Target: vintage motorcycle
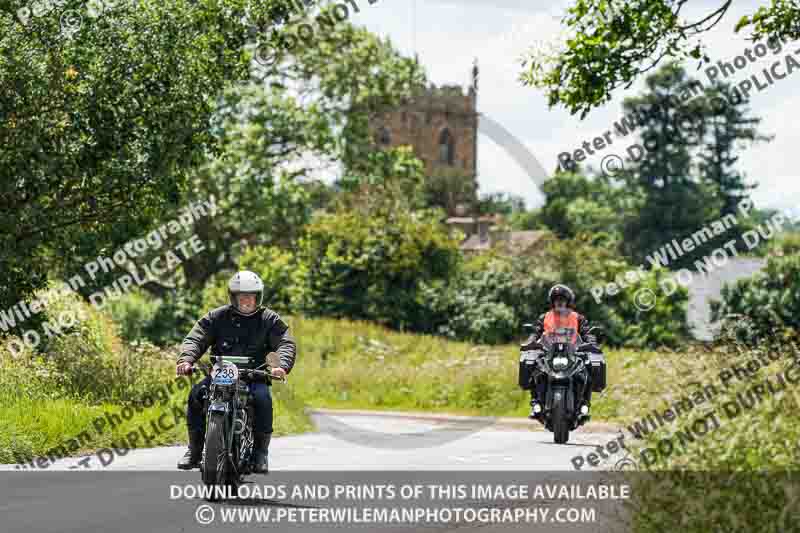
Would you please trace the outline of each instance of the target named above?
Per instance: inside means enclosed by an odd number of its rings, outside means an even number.
[[[544,384],[546,393],[542,412],[537,419],[550,431],[554,432],[554,442],[558,444],[566,443],[569,438],[569,432],[589,421],[588,408],[581,403],[588,386],[592,392],[602,392],[606,386],[606,364],[603,354],[594,344],[584,343],[573,328],[558,328],[552,332],[546,332],[538,342],[531,337],[521,345],[519,384],[523,389],[529,390],[539,384]],[[588,331],[595,335],[600,332],[600,328],[594,327]],[[524,324],[525,329],[532,330],[534,325]]]
[[[203,482],[214,490],[210,491],[208,500],[219,500],[236,493],[245,476],[252,473],[251,466],[254,445],[253,430],[254,413],[248,385],[251,381],[269,379],[286,383],[285,378],[277,378],[271,374],[271,368],[279,367],[279,356],[274,352],[267,355],[266,370],[252,369],[239,369],[233,362],[225,360],[223,356],[217,356],[211,369],[201,367],[204,373],[211,376],[211,383],[204,400],[206,415],[205,440],[200,468]]]

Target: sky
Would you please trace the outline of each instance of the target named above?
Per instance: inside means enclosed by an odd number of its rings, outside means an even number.
[[[558,15],[564,11],[569,1],[480,0],[377,0],[371,6],[367,0],[354,0],[360,8],[360,13],[351,13],[350,20],[390,40],[405,55],[417,53],[431,83],[469,85],[472,62],[477,59],[480,70],[478,112],[501,124],[531,151],[548,173],[553,174],[559,152],[576,150],[584,142],[610,129],[623,116],[621,104],[625,97],[638,94],[643,86],[641,79],[626,91],[618,89],[607,104],[594,110],[583,120],[560,107],[548,108],[544,91],[521,85],[519,58],[531,45],[556,38],[559,32]],[[745,146],[737,166],[750,182],[759,184],[752,194],[757,207],[785,208],[800,205],[800,181],[794,154],[800,153],[800,90],[800,71],[760,91],[751,91],[750,113],[763,119],[759,130],[775,137],[771,142]],[[478,180],[481,193],[506,192],[522,196],[530,208],[540,206],[544,199],[533,181],[496,143],[480,134],[478,145]],[[701,37],[712,60],[731,62],[754,44],[747,40],[746,33],[734,34],[733,27],[742,15],[750,14],[767,1],[737,0],[716,28]],[[784,56],[790,53],[800,62],[800,43],[788,45],[778,56],[771,52],[725,79],[737,83],[761,72],[781,59],[781,73],[786,71]],[[683,10],[687,20],[698,21],[722,4],[721,0],[692,0]],[[625,148],[636,139],[628,137],[587,159],[583,164],[599,168],[602,158],[613,153],[625,158]],[[707,78],[694,61],[685,66],[706,84]]]

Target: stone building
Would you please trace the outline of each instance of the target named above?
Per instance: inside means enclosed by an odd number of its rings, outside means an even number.
[[[477,111],[478,67],[474,63],[471,74],[471,83],[465,92],[459,85],[431,86],[396,108],[384,112],[370,119],[370,128],[377,146],[383,148],[411,145],[416,156],[424,163],[426,178],[436,185],[435,190],[448,215],[446,222],[453,232],[457,231],[464,236],[460,249],[466,253],[479,253],[492,249],[501,249],[509,253],[528,253],[542,238],[543,232],[513,232],[501,230],[502,220],[498,215],[477,216],[473,211],[477,201],[477,144],[479,115]]]
[[[410,145],[419,159],[424,163],[426,176],[433,180],[445,180],[451,183],[441,187],[457,194],[447,195],[446,209],[450,215],[454,215],[457,204],[474,204],[477,192],[477,136],[478,128],[477,93],[478,67],[474,65],[472,71],[472,82],[465,93],[460,85],[447,85],[440,87],[432,85],[397,108],[385,112],[371,119],[370,127],[377,145],[382,148]]]

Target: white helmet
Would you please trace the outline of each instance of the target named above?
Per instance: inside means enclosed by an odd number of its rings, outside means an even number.
[[[231,278],[228,285],[230,302],[234,309],[242,315],[249,316],[258,311],[262,304],[264,288],[264,284],[258,275],[250,271],[240,271]],[[248,293],[255,294],[257,299],[255,310],[250,313],[243,313],[238,307],[238,303],[235,294]]]

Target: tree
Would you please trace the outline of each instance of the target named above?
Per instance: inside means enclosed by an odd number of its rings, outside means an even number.
[[[353,209],[322,214],[309,225],[297,248],[297,266],[295,282],[297,289],[295,308],[308,315],[327,316],[375,321],[397,329],[431,333],[431,317],[422,292],[422,286],[442,284],[452,277],[460,259],[457,241],[448,236],[446,228],[439,224],[439,216],[435,213],[413,212],[406,210],[380,210],[364,213]]]
[[[525,204],[524,200],[521,196],[500,192],[496,193],[486,193],[481,195],[478,200],[477,207],[477,213],[481,215],[500,214],[506,216],[510,216],[516,213],[520,213],[525,212]]]
[[[630,88],[634,81],[655,68],[666,58],[673,60],[693,59],[707,63],[711,61],[701,44],[695,44],[695,39],[723,20],[733,0],[719,0],[706,14],[694,21],[684,20],[680,13],[689,0],[576,0],[561,22],[568,32],[568,39],[557,51],[545,50],[528,54],[523,61],[522,83],[546,90],[549,106],[562,105],[574,114],[580,112],[582,119],[593,108],[609,101],[614,90],[620,87]],[[739,20],[735,27],[736,32],[749,27],[751,39],[796,39],[800,37],[800,6],[795,0],[771,0],[770,6],[760,6],[756,12]]]
[[[757,334],[770,334],[788,328],[800,331],[800,289],[796,281],[800,278],[800,254],[794,254],[770,257],[765,269],[750,278],[740,280],[733,284],[723,287],[720,301],[712,301],[712,319],[716,321],[724,318],[728,315],[746,316],[752,324]]]
[[[235,267],[237,257],[246,246],[290,246],[302,232],[313,211],[312,192],[306,184],[316,167],[330,167],[337,162],[343,162],[345,176],[337,185],[345,190],[364,184],[385,189],[396,186],[404,187],[401,192],[411,199],[418,187],[420,163],[408,150],[374,151],[368,125],[369,117],[399,103],[425,84],[424,73],[416,61],[402,56],[391,44],[366,30],[342,21],[306,44],[287,51],[253,83],[236,87],[225,94],[218,106],[214,130],[220,141],[220,155],[209,161],[193,178],[191,198],[217,197],[222,215],[212,219],[202,219],[194,229],[208,245],[207,251],[186,262],[187,282],[194,288],[202,287],[211,276],[222,269]]]
[[[701,160],[698,169],[703,178],[712,184],[716,190],[716,194],[722,200],[721,215],[733,214],[737,212],[737,207],[741,201],[748,197],[748,191],[753,189],[754,185],[747,184],[743,176],[733,168],[739,158],[736,152],[737,146],[741,141],[766,141],[772,138],[758,133],[756,126],[761,122],[761,118],[747,117],[745,107],[747,103],[728,84],[708,89],[699,102],[703,105],[701,124],[703,136],[702,144],[696,156]],[[729,102],[729,105],[718,105],[722,102]]]
[[[70,39],[52,43],[52,20],[33,19],[29,34],[12,27],[20,42],[4,36],[0,45],[16,52],[1,89],[14,107],[10,121],[0,122],[0,138],[10,141],[0,148],[4,171],[16,177],[2,180],[0,202],[3,206],[0,265],[9,282],[0,289],[0,310],[9,307],[51,275],[66,279],[83,272],[85,296],[125,274],[121,269],[90,280],[82,267],[99,255],[109,255],[133,238],[143,237],[149,230],[174,217],[179,208],[197,200],[216,199],[219,215],[198,220],[190,232],[176,234],[154,256],[195,232],[207,249],[183,262],[180,269],[159,282],[149,282],[143,287],[162,298],[178,287],[200,288],[218,270],[235,266],[235,257],[245,245],[266,244],[288,245],[308,221],[313,207],[305,181],[309,179],[309,158],[329,163],[364,153],[369,141],[367,117],[397,103],[424,83],[424,73],[413,60],[402,57],[388,42],[343,21],[267,66],[251,61],[253,20],[272,20],[282,4],[273,1],[247,5],[249,17],[237,18],[246,5],[232,2],[205,11],[180,2],[175,9],[147,4],[141,12],[121,8],[105,14]],[[28,164],[25,142],[50,154],[46,161]],[[23,53],[25,42],[32,42],[37,54]],[[53,78],[34,79],[31,73],[36,70]],[[364,170],[366,158],[356,158]],[[54,73],[49,63],[61,65]]]
[[[464,205],[472,212],[476,206],[478,184],[474,178],[465,174],[462,170],[455,168],[437,169],[435,174],[426,177],[424,182],[426,202],[429,207],[440,207],[450,214],[455,214],[459,205]]]
[[[458,339],[484,343],[505,343],[520,338],[522,324],[534,320],[548,309],[547,294],[555,283],[567,283],[577,294],[576,308],[594,324],[604,326],[610,344],[645,347],[676,346],[687,337],[686,311],[687,291],[681,288],[668,295],[659,289],[658,283],[665,270],[658,270],[644,274],[638,284],[598,298],[595,290],[634,269],[611,248],[594,244],[585,237],[566,240],[550,239],[533,260],[527,255],[505,256],[488,254],[471,258],[446,285],[434,284],[425,287],[424,298],[430,314],[438,318],[436,332]],[[644,288],[651,290],[657,297],[652,308],[645,310],[636,302],[638,291]]]
[[[6,309],[44,284],[51,268],[70,276],[98,254],[112,252],[150,223],[178,208],[192,170],[216,144],[209,128],[216,98],[228,84],[248,79],[252,55],[247,50],[252,16],[271,22],[276,10],[284,9],[284,0],[227,0],[201,4],[184,0],[166,3],[147,0],[133,4],[120,3],[92,20],[87,17],[75,33],[64,35],[57,11],[30,18],[23,25],[14,15],[0,17],[0,270],[5,281],[0,285],[0,309]]]
[[[679,65],[671,62],[646,78],[647,90],[642,95],[624,100],[624,109],[628,117],[636,117],[643,144],[638,145],[638,158],[625,174],[630,190],[641,191],[642,199],[635,213],[623,225],[623,252],[636,263],[652,259],[658,251],[673,240],[681,241],[725,215],[734,214],[747,189],[740,175],[730,168],[736,160],[734,149],[737,141],[765,139],[753,127],[761,120],[747,117],[744,98],[734,102],[733,94],[724,86],[692,98],[694,82]],[[686,266],[728,241],[745,229],[743,225],[731,232],[713,232],[715,236],[669,262],[669,268]],[[716,99],[725,94],[724,106]],[[696,155],[700,164],[693,164]]]
[[[414,154],[410,146],[401,146],[386,150],[376,150],[365,155],[357,170],[351,170],[342,177],[337,184],[343,190],[333,203],[334,210],[351,209],[367,214],[375,211],[414,210],[426,208],[424,187],[423,164]]]
[[[560,238],[573,238],[581,234],[587,234],[597,241],[601,240],[612,245],[619,241],[623,221],[626,213],[630,213],[634,202],[629,191],[622,189],[620,185],[604,175],[588,178],[578,173],[557,173],[553,179],[546,181],[543,188],[546,196],[546,201],[539,214],[539,220],[556,233]]]

